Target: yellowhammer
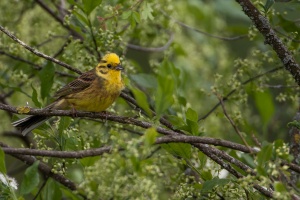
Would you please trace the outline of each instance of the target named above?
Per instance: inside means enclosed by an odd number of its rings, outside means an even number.
[[[124,87],[121,77],[121,71],[124,68],[120,65],[120,61],[119,56],[114,53],[110,53],[105,55],[97,66],[93,69],[83,74],[59,90],[57,92],[53,97],[58,98],[52,103],[43,109],[50,109],[65,110],[70,109],[75,110],[95,112],[100,112],[106,110],[115,100],[119,95]],[[30,116],[13,122],[13,126],[20,128],[23,135],[25,135],[29,132],[37,127],[51,117],[48,116]]]

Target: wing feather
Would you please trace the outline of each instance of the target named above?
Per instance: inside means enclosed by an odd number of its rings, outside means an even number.
[[[57,98],[65,96],[71,94],[79,92],[85,89],[90,86],[93,81],[94,81],[96,77],[95,73],[91,70],[83,74],[73,81],[66,85],[55,93],[54,97]]]

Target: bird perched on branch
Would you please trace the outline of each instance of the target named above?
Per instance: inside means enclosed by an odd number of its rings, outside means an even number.
[[[104,111],[114,102],[121,92],[124,87],[121,76],[121,71],[124,68],[121,66],[119,56],[114,53],[109,53],[104,56],[99,63],[95,68],[83,74],[56,92],[57,93],[53,96],[57,99],[52,103],[43,109],[69,110],[68,109],[93,112],[99,112]],[[30,116],[19,120],[12,123],[12,125],[16,127],[21,129],[21,133],[25,135],[43,123],[51,117],[49,116],[37,116]]]

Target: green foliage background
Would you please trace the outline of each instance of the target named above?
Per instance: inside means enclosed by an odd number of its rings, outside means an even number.
[[[149,116],[137,112],[121,98],[108,110],[122,116],[134,116],[158,126],[159,116],[165,116],[178,129],[184,130],[188,135],[215,137],[243,144],[226,117],[220,106],[204,119],[202,118],[219,102],[218,97],[224,97],[233,90],[235,91],[224,104],[227,112],[250,146],[257,146],[251,135],[254,135],[263,145],[261,153],[256,156],[222,148],[226,152],[252,167],[257,171],[262,186],[275,185],[275,199],[289,199],[297,191],[279,178],[272,182],[269,178],[270,173],[277,179],[282,172],[287,177],[291,176],[288,170],[280,166],[279,159],[292,160],[288,147],[289,137],[287,123],[293,119],[298,107],[298,88],[291,75],[283,69],[268,73],[246,84],[244,82],[256,76],[281,66],[281,62],[271,48],[264,44],[263,38],[235,1],[216,0],[212,1],[198,0],[180,1],[138,1],[134,0],[86,1],[42,1],[59,16],[69,12],[64,18],[64,25],[60,24],[33,0],[15,1],[1,1],[0,8],[0,23],[27,44],[48,55],[52,56],[82,71],[86,71],[96,66],[99,56],[109,52],[115,52],[121,56],[123,65],[126,69],[123,77],[127,87],[132,93],[139,105]],[[77,118],[61,117],[49,122],[33,131],[32,137],[34,148],[52,150],[81,150],[110,145],[114,148],[112,153],[101,156],[79,159],[39,158],[53,167],[53,172],[62,174],[78,184],[78,191],[72,192],[49,177],[37,199],[83,199],[82,195],[90,199],[220,199],[220,197],[235,199],[251,199],[264,198],[261,194],[252,188],[252,183],[257,181],[257,177],[247,176],[243,179],[236,179],[189,144],[166,144],[159,146],[151,145],[157,136],[155,129],[143,129],[130,125],[122,125],[115,122],[91,120]],[[4,103],[14,106],[44,107],[53,100],[51,96],[59,88],[73,79],[76,74],[58,65],[45,60],[24,49],[1,32],[0,37],[0,97],[13,91],[9,97],[0,99]],[[297,62],[299,59],[299,23],[297,22],[300,5],[298,1],[270,4],[271,1],[254,1],[255,5],[266,15],[282,40],[293,53]],[[31,184],[39,187],[28,187],[26,174],[38,174],[35,164],[25,171],[23,164],[6,155],[6,168],[8,176],[15,177],[20,186],[18,190],[10,192],[21,198],[30,199],[37,194],[45,179],[42,175],[36,176]],[[0,140],[14,147],[27,146],[22,139],[15,137],[8,137],[6,133],[15,131],[10,123],[22,116],[11,116],[1,110]],[[55,5],[59,7],[64,2],[65,10],[59,13]],[[151,116],[151,107],[155,110],[157,116]],[[70,76],[62,76],[56,72],[66,73]],[[72,34],[64,27],[70,27]],[[140,48],[132,48],[135,44]]]

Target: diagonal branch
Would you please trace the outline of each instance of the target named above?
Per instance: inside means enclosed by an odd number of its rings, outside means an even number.
[[[214,152],[215,148],[210,147],[207,145],[203,144],[199,144],[198,143],[197,148],[201,151],[218,164],[223,168],[225,169],[238,178],[242,178],[244,176],[237,171],[230,165],[229,165],[222,160],[219,156],[219,155],[224,155],[222,153],[223,153],[222,151],[218,150],[218,152]],[[257,184],[253,184],[253,187],[257,190],[264,195],[268,197],[273,197],[273,192]],[[235,160],[234,158],[231,160]],[[228,161],[231,163],[233,162]],[[230,158],[232,158],[231,156]]]
[[[284,65],[285,69],[289,71],[291,73],[295,80],[298,85],[300,85],[300,68],[298,64],[296,62],[292,54],[282,42],[275,32],[273,28],[271,26],[267,18],[262,15],[258,9],[254,6],[250,0],[236,0],[241,6],[244,12],[252,21],[261,34],[264,36],[265,40],[265,44],[269,44],[277,54],[277,55],[280,59]]]
[[[83,39],[81,35],[80,35],[75,31],[65,24],[64,23],[63,18],[58,16],[55,12],[48,7],[42,0],[35,0],[35,2],[49,14],[58,22],[66,29],[75,37],[81,40]]]
[[[20,61],[32,66],[33,68],[37,70],[41,70],[43,67],[30,61],[26,60],[22,58],[11,54],[4,51],[0,50],[0,55],[4,55],[13,59],[16,60]],[[61,76],[71,77],[76,78],[77,76],[63,72],[57,71],[55,71],[55,73]]]
[[[0,30],[16,42],[34,54],[38,56],[62,66],[66,68],[79,74],[81,74],[83,73],[79,70],[67,64],[52,57],[42,53],[32,47],[29,46],[25,43],[19,39],[9,31],[0,25]]]

